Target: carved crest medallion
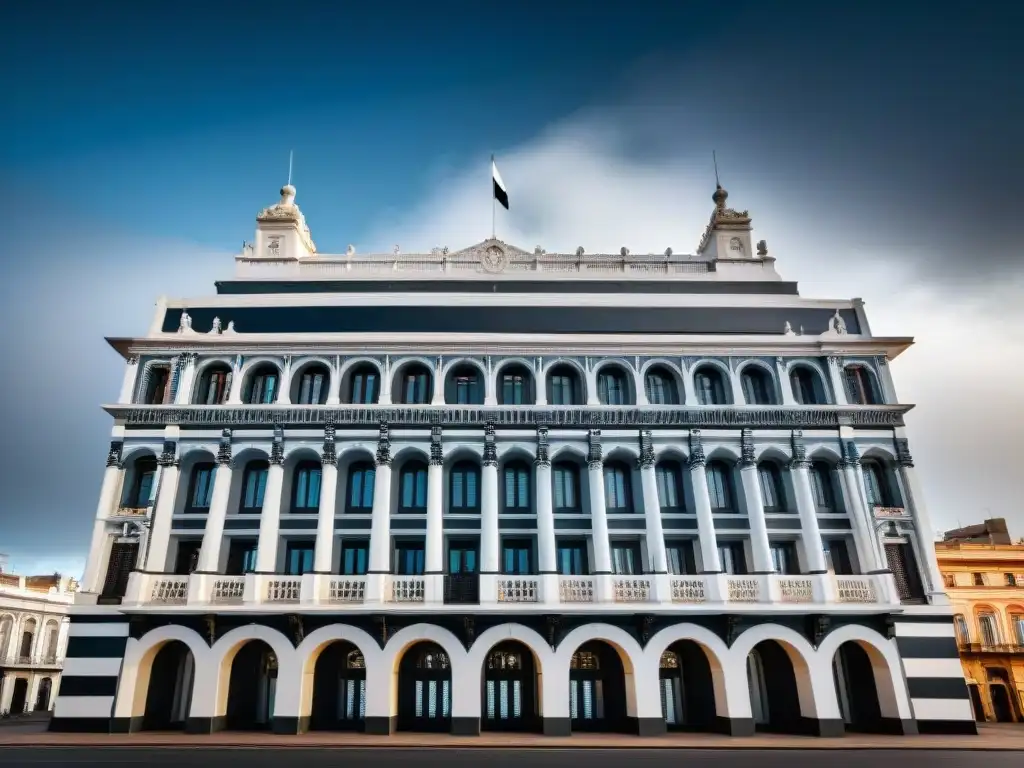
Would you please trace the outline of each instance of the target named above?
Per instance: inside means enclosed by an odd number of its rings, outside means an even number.
[[[503,271],[506,267],[508,263],[508,256],[500,246],[496,245],[491,245],[481,254],[480,261],[482,267],[486,272],[493,273],[498,273]]]

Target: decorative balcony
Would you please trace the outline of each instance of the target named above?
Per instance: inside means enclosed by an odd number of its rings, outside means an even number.
[[[119,505],[111,515],[112,519],[124,518],[127,519],[144,518],[149,514],[150,508],[145,506],[140,507],[125,505]]]
[[[990,654],[1013,655],[1024,655],[1024,644],[992,644],[968,642],[969,643],[959,642],[958,646],[961,654]]]
[[[372,605],[391,610],[464,610],[468,605],[480,610],[514,610],[516,604],[542,607],[563,611],[593,611],[597,605],[608,612],[667,609],[691,606],[694,611],[764,612],[822,610],[839,611],[873,609],[881,610],[899,604],[891,574],[837,576],[830,574],[787,575],[761,574],[740,576],[724,574],[684,575],[494,575],[490,574],[372,575],[331,575],[307,573],[303,576],[252,574],[242,576],[199,574],[186,575],[132,573],[123,604],[157,609],[234,610],[259,606],[261,610],[291,612],[299,608],[341,610]]]

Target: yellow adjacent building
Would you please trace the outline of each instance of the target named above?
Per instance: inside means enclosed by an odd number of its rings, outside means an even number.
[[[953,608],[961,660],[977,720],[993,722],[1024,722],[1024,543],[1011,544],[1004,521],[998,519],[945,534],[946,541],[936,544],[937,559]]]

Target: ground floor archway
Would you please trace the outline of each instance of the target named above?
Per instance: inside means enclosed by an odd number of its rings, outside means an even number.
[[[884,662],[877,661],[873,663],[868,651],[855,641],[848,641],[839,646],[833,658],[833,676],[841,714],[846,729],[855,732],[882,732],[886,730],[881,709],[875,673],[875,664]]]
[[[316,730],[362,731],[365,727],[366,707],[366,661],[361,651],[350,642],[336,641],[324,648],[316,660],[314,671],[310,728]]]
[[[195,662],[191,650],[183,641],[171,640],[159,648],[152,660],[142,725],[144,730],[183,730],[188,720],[195,677]]]
[[[452,705],[452,678],[451,661],[446,651],[434,642],[425,641],[414,644],[406,649],[399,663],[398,682],[398,731],[445,732],[450,730]]]
[[[572,731],[583,731],[628,732],[624,667],[617,650],[605,641],[595,640],[582,644],[571,657],[569,673],[569,692],[570,726]]]
[[[496,731],[540,731],[539,706],[539,688],[536,664],[532,650],[519,641],[507,641],[494,646],[485,657],[482,679],[481,729]]]
[[[779,642],[772,640],[763,640],[752,649],[747,658],[747,674],[752,714],[756,729],[774,732],[800,734],[805,732],[801,710],[795,668],[786,650]]]
[[[49,707],[52,690],[52,679],[48,677],[40,680],[38,688],[34,710],[43,712],[48,711]]]
[[[710,663],[707,654],[699,644],[691,640],[681,640],[674,643],[662,654],[659,664],[659,688],[663,716],[669,730],[716,731],[717,713],[713,678]]]
[[[26,708],[28,692],[28,679],[21,677],[14,679],[10,709],[10,713],[13,715],[24,713]]]
[[[246,642],[236,653],[231,663],[226,711],[225,724],[228,730],[269,730],[272,724],[278,669],[278,661],[272,648],[262,640],[254,639]]]

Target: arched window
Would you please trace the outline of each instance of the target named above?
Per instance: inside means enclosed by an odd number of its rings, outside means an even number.
[[[982,644],[990,646],[997,645],[1000,641],[1000,636],[998,624],[996,617],[993,613],[985,611],[978,614],[978,623],[980,631]]]
[[[156,458],[152,456],[144,456],[137,459],[134,464],[130,483],[126,486],[121,506],[132,508],[141,508],[149,505],[152,497],[157,468]]]
[[[293,385],[293,401],[297,404],[322,404],[326,403],[330,379],[330,374],[327,368],[321,365],[311,365],[302,370]]]
[[[412,461],[404,465],[400,474],[400,494],[399,505],[401,510],[407,512],[424,512],[426,507],[427,485],[427,466],[421,462]]]
[[[497,650],[488,655],[487,668],[491,670],[506,671],[521,671],[523,667],[522,654],[515,651]]]
[[[375,472],[375,465],[367,461],[354,463],[350,468],[348,473],[346,497],[347,501],[346,511],[350,513],[365,514],[372,512],[374,494]]]
[[[348,401],[352,404],[368,405],[378,403],[380,391],[380,379],[378,371],[372,364],[361,364],[356,366],[348,376]]]
[[[269,462],[262,460],[253,460],[246,465],[243,475],[242,496],[241,500],[240,513],[251,514],[258,514],[262,512],[263,505],[269,467]]]
[[[663,367],[658,366],[650,368],[645,376],[645,392],[649,405],[677,405],[680,401],[678,389],[674,378],[670,372]]]
[[[756,365],[750,364],[745,367],[741,375],[741,382],[745,403],[751,405],[767,405],[773,402],[773,396],[771,381],[766,371]]]
[[[292,511],[296,513],[303,513],[308,514],[317,512],[319,507],[322,475],[320,463],[315,461],[302,461],[295,469],[292,488]]]
[[[449,475],[449,510],[454,513],[477,512],[480,508],[480,495],[479,491],[480,479],[480,471],[477,465],[468,461],[463,461],[455,464],[452,468]]]
[[[0,618],[0,659],[6,660],[8,653],[8,645],[14,631],[13,616],[7,615]]]
[[[273,365],[263,365],[256,368],[250,376],[245,399],[248,404],[260,405],[273,404],[277,399],[279,384],[279,372]]]
[[[195,465],[192,470],[186,506],[186,512],[192,512],[203,513],[208,512],[212,499],[212,494],[216,465],[211,462],[204,462]]]
[[[427,404],[431,402],[432,396],[432,376],[426,367],[420,364],[414,364],[408,366],[399,373],[397,384],[398,403],[407,404]]]
[[[416,660],[415,666],[419,669],[446,670],[450,668],[450,663],[448,655],[443,651],[436,648],[432,648],[420,652]]]
[[[626,405],[629,399],[626,378],[623,372],[618,367],[607,366],[597,376],[598,397],[600,402],[605,405]]]
[[[485,397],[485,390],[482,376],[478,368],[471,365],[459,365],[448,374],[446,385],[445,400],[447,404],[472,405],[483,404]]]
[[[707,463],[705,469],[711,507],[713,511],[725,512],[733,510],[733,505],[730,468],[723,462],[715,460]]]
[[[31,656],[36,628],[36,623],[34,619],[29,619],[24,625],[19,652],[19,656],[22,660],[29,659]]]
[[[548,376],[548,404],[564,406],[581,404],[581,389],[576,371],[570,365],[560,365],[553,368]]]
[[[171,376],[170,367],[166,365],[151,365],[146,368],[145,387],[143,394],[143,403],[152,405],[165,404],[170,400],[170,390]]]
[[[532,389],[532,378],[528,370],[519,365],[511,365],[502,369],[498,384],[500,403],[504,405],[517,405],[532,404],[534,400]]]
[[[682,471],[679,463],[674,461],[665,461],[657,463],[656,470],[656,477],[659,503],[662,510],[668,512],[682,511],[684,505],[683,500]]]
[[[862,462],[862,468],[868,504],[874,507],[892,507],[896,506],[886,473],[885,469],[878,461],[871,459],[867,459]]]
[[[848,397],[851,404],[872,405],[881,404],[881,397],[876,380],[872,373],[864,365],[850,365],[845,368],[845,379]]]
[[[530,469],[526,463],[519,461],[507,463],[504,469],[504,495],[505,511],[526,514],[531,508]]]
[[[224,404],[229,396],[232,377],[231,369],[225,364],[218,363],[207,366],[202,373],[196,395],[195,403],[205,405],[217,405]]]
[[[825,462],[818,461],[812,463],[809,472],[809,476],[812,494],[816,506],[819,511],[828,512],[835,511],[835,497],[833,485],[831,467]]]
[[[817,373],[805,366],[798,366],[793,368],[790,374],[791,386],[796,403],[803,405],[826,405],[827,401],[821,380]]]
[[[591,651],[578,651],[573,654],[570,663],[570,669],[581,670],[600,670],[600,665],[599,658],[597,654]]]
[[[629,468],[621,462],[607,462],[603,468],[606,508],[609,512],[632,512],[632,500]]]
[[[572,463],[562,462],[554,465],[552,469],[553,497],[553,504],[555,512],[577,512],[581,509],[579,489],[579,475],[577,467]]]
[[[963,614],[957,614],[954,618],[956,633],[958,641],[962,644],[970,643],[970,635],[967,623]]]
[[[723,405],[727,403],[722,374],[718,369],[712,366],[703,366],[694,373],[694,384],[698,401],[702,405]]]
[[[779,512],[784,510],[785,506],[781,476],[777,466],[771,462],[761,462],[757,467],[759,483],[762,497],[763,507],[766,512]]]

